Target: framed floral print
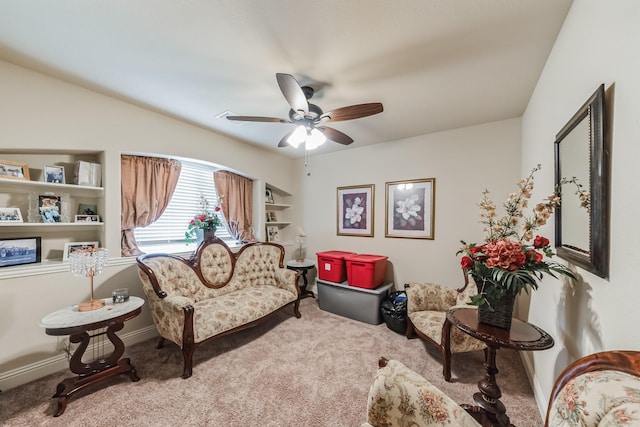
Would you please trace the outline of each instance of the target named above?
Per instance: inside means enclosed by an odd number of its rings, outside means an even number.
[[[427,239],[434,239],[435,185],[435,178],[402,181],[386,182],[386,204],[385,237]]]
[[[337,188],[337,235],[372,237],[374,236],[373,226],[374,220],[373,210],[374,202],[374,184],[369,185],[342,187]]]

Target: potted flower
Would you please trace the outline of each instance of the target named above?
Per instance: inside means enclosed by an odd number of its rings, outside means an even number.
[[[185,233],[185,239],[186,243],[192,243],[196,237],[198,241],[214,237],[217,227],[221,226],[222,222],[218,214],[221,210],[220,202],[211,209],[207,199],[202,193],[200,196],[200,212],[191,219],[188,225],[187,231]]]
[[[523,211],[528,205],[534,185],[534,174],[542,167],[538,164],[526,178],[520,179],[517,192],[510,195],[504,205],[505,215],[498,219],[496,213],[496,207],[489,197],[488,189],[484,191],[480,205],[481,223],[485,225],[485,241],[481,244],[462,242],[463,246],[456,254],[462,254],[461,265],[465,272],[471,274],[478,288],[478,295],[472,297],[471,304],[479,306],[479,321],[507,329],[510,328],[514,300],[522,290],[537,289],[539,280],[546,274],[556,278],[558,273],[575,279],[575,275],[566,266],[549,260],[554,254],[546,237],[535,235],[535,231],[545,224],[561,200],[556,193],[534,206],[531,216],[525,216]]]

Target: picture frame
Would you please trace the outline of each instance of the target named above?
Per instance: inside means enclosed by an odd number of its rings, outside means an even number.
[[[265,203],[270,204],[274,204],[274,199],[272,190],[270,188],[266,188],[265,197]]]
[[[434,239],[435,189],[435,177],[426,179],[419,179],[389,182],[386,183],[386,192],[385,237],[395,238]]]
[[[97,215],[97,206],[94,204],[88,204],[80,203],[78,206],[77,215]]]
[[[75,222],[100,222],[100,219],[98,215],[75,215]]]
[[[271,210],[267,210],[266,213],[266,221],[269,222],[277,222],[277,215],[275,211]]]
[[[374,213],[373,209],[374,203],[374,183],[368,185],[364,185],[340,187],[337,188],[337,235],[342,236],[349,236],[370,237],[374,237]]]
[[[79,249],[97,249],[100,243],[96,241],[89,241],[87,242],[69,242],[65,243],[63,254],[63,261],[69,261],[69,255],[75,251]]]
[[[16,179],[21,180],[30,180],[30,177],[28,165],[25,163],[11,161],[5,160],[0,160],[0,178]]]
[[[65,171],[63,166],[44,165],[43,170],[43,177],[45,182],[49,183],[66,184],[65,177]]]
[[[0,239],[0,267],[7,267],[41,262],[41,237],[37,236],[35,237],[1,238]]]
[[[0,223],[22,223],[23,219],[20,208],[0,207]]]
[[[279,234],[279,230],[278,226],[268,226],[266,227],[267,241],[270,242],[278,242],[280,239]]]
[[[41,217],[42,223],[58,223],[62,222],[61,212],[62,208],[62,199],[60,195],[48,194],[43,195],[38,195],[38,211]]]

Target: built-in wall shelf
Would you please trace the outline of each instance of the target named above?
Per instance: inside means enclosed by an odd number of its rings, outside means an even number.
[[[49,183],[41,181],[37,181],[0,178],[0,190],[7,192],[26,192],[40,190],[40,191],[57,193],[60,192],[68,192],[73,194],[77,197],[84,197],[95,198],[102,197],[104,191],[103,187],[82,186],[71,184],[65,184]]]
[[[292,206],[287,204],[273,203],[266,203],[265,206],[267,210],[282,210],[287,209],[291,207]]]
[[[266,222],[265,225],[268,226],[277,226],[282,227],[287,226],[291,224],[291,222]]]
[[[0,228],[8,229],[15,228],[17,229],[26,228],[37,231],[51,231],[55,229],[64,229],[83,230],[100,229],[105,224],[102,222],[88,222],[82,221],[80,222],[40,223],[31,222],[14,222],[0,223]]]

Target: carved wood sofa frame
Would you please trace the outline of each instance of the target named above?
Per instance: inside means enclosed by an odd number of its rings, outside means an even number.
[[[261,242],[247,244],[234,254],[223,241],[214,237],[202,243],[191,258],[186,259],[172,254],[155,253],[137,256],[138,273],[149,301],[153,319],[161,337],[156,348],[162,348],[166,339],[174,342],[182,348],[184,363],[182,378],[186,379],[192,375],[193,357],[196,345],[252,327],[265,321],[278,312],[292,305],[295,318],[302,317],[299,311],[300,293],[297,273],[284,267],[284,247],[278,244]],[[171,286],[185,277],[173,271],[176,276],[168,279],[159,277],[153,267],[154,263],[157,267],[160,259],[173,260],[174,265],[199,283],[187,285],[195,287],[200,295],[210,295],[206,299],[216,298],[216,291],[222,296],[250,287],[257,293],[263,281],[272,281],[268,294],[263,298],[258,294],[256,301],[264,301],[274,294],[280,299],[273,306],[273,310],[255,319],[222,331],[213,331],[212,335],[197,341],[194,321],[196,309],[207,310],[206,306],[198,305],[196,301],[174,294],[174,301],[168,302],[170,294],[163,289],[162,283]],[[174,329],[172,334],[164,327],[169,317],[183,316],[183,324],[181,332]],[[263,265],[253,265],[243,258],[254,256],[256,251],[270,262],[261,259]],[[247,276],[245,281],[252,281],[252,284],[239,283],[238,275]],[[240,262],[245,273],[238,273],[237,266]],[[202,258],[205,252],[210,259],[204,264]],[[279,251],[279,259],[273,259],[273,255]],[[229,285],[232,290],[225,293],[224,288]],[[283,296],[291,301],[282,303]],[[242,310],[245,306],[238,304],[238,309]],[[274,270],[265,273],[261,271],[266,269]],[[262,273],[266,279],[258,277]],[[290,291],[294,296],[287,296]]]

